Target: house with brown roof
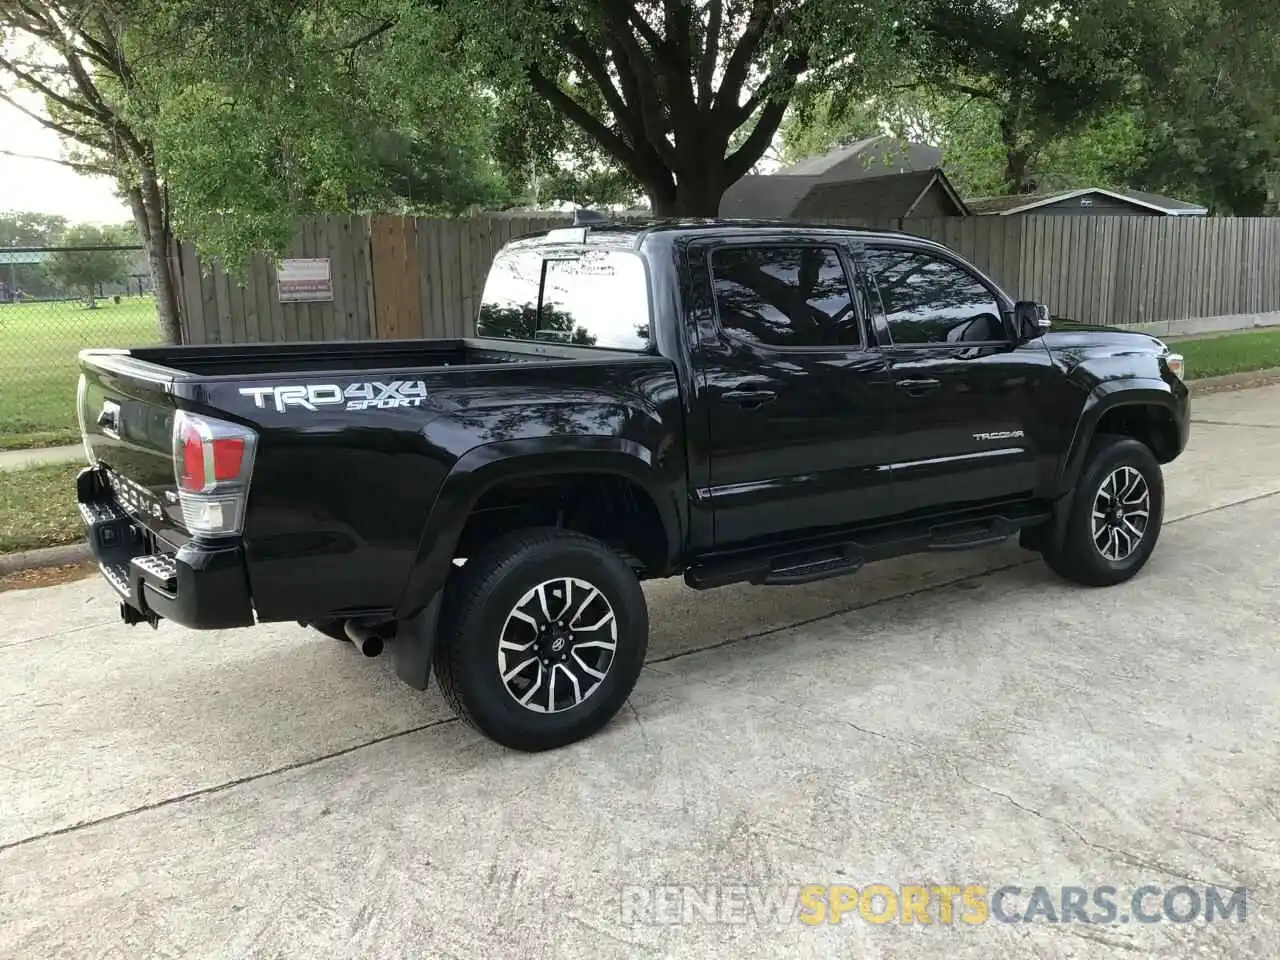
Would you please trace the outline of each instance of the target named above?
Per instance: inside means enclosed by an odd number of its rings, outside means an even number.
[[[844,218],[881,222],[897,218],[963,216],[970,211],[941,169],[941,151],[925,144],[913,143],[886,135],[863,139],[766,174],[743,177],[726,191],[720,204],[720,217],[742,219],[779,219],[802,220]]]

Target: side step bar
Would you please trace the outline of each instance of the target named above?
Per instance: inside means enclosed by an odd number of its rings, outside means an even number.
[[[918,520],[854,531],[803,544],[790,544],[790,549],[773,547],[697,563],[685,571],[685,583],[695,589],[709,589],[740,582],[762,585],[799,585],[856,573],[867,563],[920,552],[970,550],[1002,543],[1021,530],[1047,522],[1052,515],[1048,505],[1018,504],[992,512]]]

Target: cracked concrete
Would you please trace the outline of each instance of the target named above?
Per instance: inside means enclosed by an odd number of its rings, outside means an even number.
[[[1099,592],[1070,587],[1016,547],[879,564],[850,579],[785,590],[736,587],[699,595],[672,581],[647,585],[653,623],[650,661],[628,709],[597,738],[550,755],[508,754],[452,720],[438,697],[399,685],[386,662],[362,660],[349,647],[287,625],[215,634],[119,627],[106,589],[94,581],[0,596],[0,723],[0,957],[347,957],[456,956],[994,958],[1003,957],[1275,957],[1280,846],[1279,578],[1274,545],[1280,501],[1280,387],[1198,398],[1191,450],[1168,470],[1168,525],[1149,568],[1131,584]],[[675,925],[627,913],[628,897],[660,885],[749,885],[754,895],[799,884],[1021,886],[1009,909],[1023,909],[1032,887],[1115,887],[1120,907],[1141,886],[1248,887],[1247,922],[872,924],[856,914],[811,927],[787,912],[718,923],[697,912]]]

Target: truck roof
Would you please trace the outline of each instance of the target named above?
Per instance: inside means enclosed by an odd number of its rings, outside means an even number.
[[[537,246],[548,243],[596,244],[609,247],[638,248],[648,236],[665,233],[686,233],[701,234],[763,230],[791,233],[842,233],[871,237],[908,236],[900,231],[827,223],[762,219],[700,218],[661,218],[645,221],[594,221],[547,229],[515,238],[512,242],[524,246]]]

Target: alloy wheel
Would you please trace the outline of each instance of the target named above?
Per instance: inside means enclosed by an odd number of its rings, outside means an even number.
[[[577,707],[600,688],[612,665],[617,644],[617,619],[607,598],[596,586],[575,576],[542,581],[523,595],[507,616],[498,642],[497,665],[501,679],[510,696],[520,705],[535,713],[558,713]]]
[[[1099,488],[1093,503],[1091,532],[1094,545],[1104,559],[1113,562],[1122,562],[1132,556],[1143,542],[1150,521],[1151,493],[1146,480],[1140,471],[1130,466],[1124,466],[1116,469],[1106,477]]]

